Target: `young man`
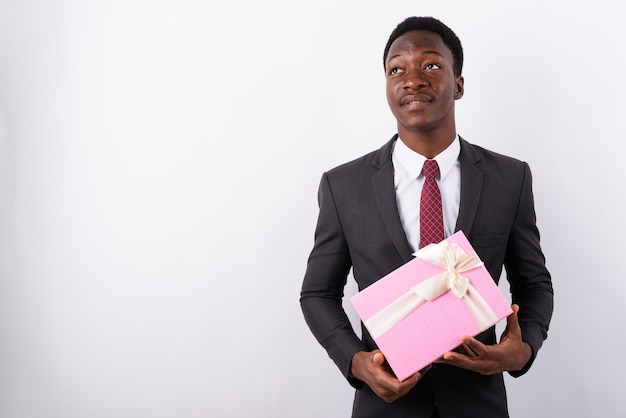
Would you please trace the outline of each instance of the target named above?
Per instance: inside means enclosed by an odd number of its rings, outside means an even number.
[[[463,54],[460,40],[447,26],[433,18],[412,17],[402,22],[391,34],[384,52],[387,100],[396,119],[398,134],[378,150],[323,174],[319,191],[320,209],[314,244],[308,263],[301,294],[301,305],[306,321],[317,339],[356,390],[352,417],[507,417],[508,413],[502,371],[518,377],[529,369],[546,336],[553,308],[553,293],[536,226],[530,172],[526,163],[488,151],[467,142],[457,135],[455,123],[455,101],[463,97],[464,81],[462,76]],[[514,312],[507,320],[507,328],[497,343],[494,327],[473,338],[467,338],[457,350],[445,354],[439,361],[400,383],[393,374],[365,328],[361,340],[357,337],[342,307],[343,290],[350,268],[361,290],[412,259],[412,253],[425,243],[420,236],[420,197],[424,181],[423,167],[426,160],[435,160],[439,169],[436,181],[441,197],[443,232],[446,238],[460,229],[464,232],[493,278],[498,281],[504,265],[511,288]]]

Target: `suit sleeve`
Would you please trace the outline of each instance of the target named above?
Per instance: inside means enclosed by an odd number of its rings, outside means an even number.
[[[355,333],[342,305],[345,284],[352,264],[348,248],[327,174],[323,174],[318,194],[319,214],[315,235],[314,246],[309,258],[300,296],[300,303],[306,321],[313,334],[352,385],[358,387],[360,382],[350,377],[351,359],[356,352],[366,350],[365,346]]]
[[[545,259],[540,246],[540,238],[535,215],[531,173],[528,165],[524,162],[524,175],[516,218],[510,235],[504,264],[511,287],[512,301],[520,306],[518,316],[522,334],[522,339],[531,346],[533,353],[529,361],[522,370],[510,372],[512,376],[517,377],[527,372],[532,364],[538,351],[547,337],[548,328],[553,310],[553,289],[550,275],[545,265]]]

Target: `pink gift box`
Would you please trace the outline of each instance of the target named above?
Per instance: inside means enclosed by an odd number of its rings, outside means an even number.
[[[468,335],[475,336],[512,313],[511,307],[505,299],[463,233],[459,231],[441,243],[421,250],[414,259],[374,283],[351,298],[351,302],[399,380],[404,380],[462,343],[462,337]],[[459,262],[450,269],[450,256],[446,256],[451,249],[464,260],[473,257],[474,265],[464,271],[463,263]],[[440,296],[422,296],[429,291],[422,291],[435,282],[446,287]],[[438,257],[435,265],[425,252],[432,254],[434,249]],[[455,283],[465,283],[466,287],[454,285]],[[451,282],[454,289],[448,291]],[[452,282],[450,277],[458,277]],[[481,307],[476,308],[476,300]],[[451,270],[454,274],[445,274]]]

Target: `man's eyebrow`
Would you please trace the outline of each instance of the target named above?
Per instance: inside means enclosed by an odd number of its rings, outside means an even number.
[[[441,57],[443,57],[443,55],[441,52],[434,50],[428,50],[420,52],[423,55],[427,55],[432,54],[437,55]],[[387,61],[391,61],[393,59],[401,56],[402,55],[401,52],[387,58]]]

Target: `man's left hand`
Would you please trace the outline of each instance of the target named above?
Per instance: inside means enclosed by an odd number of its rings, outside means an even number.
[[[530,345],[522,340],[517,314],[520,306],[512,305],[513,312],[507,319],[507,325],[498,344],[494,345],[486,345],[471,337],[463,337],[463,343],[458,348],[460,352],[452,351],[446,353],[437,362],[456,366],[486,375],[490,375],[507,371],[521,370],[531,358],[532,352]]]

